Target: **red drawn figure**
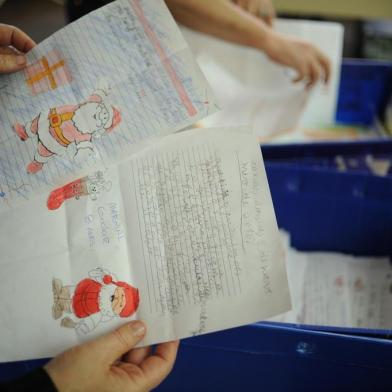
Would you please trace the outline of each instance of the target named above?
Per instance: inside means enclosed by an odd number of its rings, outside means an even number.
[[[37,149],[32,162],[27,165],[27,169],[28,173],[33,174],[41,170],[44,164],[50,160],[53,156],[69,154],[75,161],[83,161],[94,153],[94,149],[93,138],[108,134],[121,123],[121,113],[107,102],[108,88],[103,87],[96,90],[85,102],[74,105],[65,105],[49,109],[49,112],[42,112],[36,116],[33,120],[24,126],[18,122],[14,124],[14,130],[23,142],[31,137],[37,140]]]
[[[84,177],[67,184],[64,186],[56,189],[50,193],[47,202],[47,206],[49,210],[55,210],[61,207],[61,206],[66,200],[74,198],[78,199],[82,196],[89,196],[91,200],[96,201],[102,192],[111,190],[112,181],[105,181],[104,174],[101,170],[92,175]]]
[[[139,290],[126,282],[116,281],[112,275],[107,271],[101,268],[97,268],[89,272],[89,277],[82,280],[75,286],[63,286],[62,281],[58,279],[53,279],[52,283],[53,297],[54,301],[52,309],[52,317],[56,320],[61,319],[61,327],[74,328],[78,335],[84,335],[94,330],[100,323],[109,321],[115,318],[128,318],[135,314],[139,304]],[[68,316],[63,317],[64,313]]]
[[[51,90],[53,90],[59,87],[70,83],[72,79],[68,67],[60,53],[56,50],[52,50],[45,56],[44,56],[39,60],[27,66],[24,71],[25,72],[26,82],[32,94],[35,95]]]

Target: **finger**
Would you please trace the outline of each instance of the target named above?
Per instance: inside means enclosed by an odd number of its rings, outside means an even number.
[[[331,63],[328,57],[327,57],[323,54],[321,52],[318,58],[323,70],[324,74],[324,78],[325,84],[328,84],[331,76]]]
[[[271,4],[270,5],[268,21],[268,23],[272,28],[275,19],[276,17],[276,12],[274,7],[271,2]]]
[[[309,74],[307,78],[305,88],[309,90],[314,86],[315,82],[315,77],[312,67],[309,72]]]
[[[317,62],[315,60],[311,65],[309,72],[309,80],[306,87],[310,89],[311,88],[318,82],[320,78],[321,78],[322,72]]]
[[[264,13],[260,13],[259,16],[264,22],[266,24],[270,27],[274,26],[273,25],[273,21],[270,15],[271,14],[267,14],[263,12]]]
[[[268,0],[264,1],[260,5],[259,15],[265,22],[265,23],[271,27],[273,26],[273,22],[276,15],[276,13],[273,4]]]
[[[26,60],[24,56],[20,55],[0,55],[0,73],[8,73],[17,71],[23,68],[26,64]]]
[[[259,0],[252,0],[248,2],[247,9],[248,12],[256,16],[260,16],[262,11],[260,7],[260,5]]]
[[[3,54],[7,54],[16,55],[21,54],[20,52],[15,49],[11,47],[0,47],[0,55]]]
[[[123,358],[123,362],[131,363],[139,366],[150,354],[151,352],[151,347],[149,346],[150,347],[145,347],[134,349],[127,353]]]
[[[16,27],[2,24],[0,24],[0,46],[12,46],[21,51],[25,53],[31,49],[36,45],[34,41],[25,33]]]
[[[236,3],[238,6],[245,10],[247,9],[248,0],[237,0]]]
[[[315,61],[314,66],[313,64],[314,69],[315,83],[317,83],[322,80],[323,81],[324,76],[324,72],[322,68],[322,67],[319,62]]]
[[[163,380],[170,372],[174,365],[178,350],[179,345],[179,341],[172,341],[174,342],[169,342],[158,345],[154,354],[155,355],[150,356],[145,360],[141,363],[140,367],[145,375],[148,388],[152,389],[159,385]]]
[[[297,76],[293,79],[293,83],[297,83],[305,79],[307,75],[307,71],[305,67],[301,67],[296,69],[297,73]]]
[[[262,17],[265,22],[269,27],[273,27],[273,22],[274,18],[270,15],[264,15],[266,16]]]
[[[111,366],[115,361],[133,348],[138,343],[143,339],[146,330],[144,324],[140,321],[134,321],[128,323],[113,331],[86,344],[85,348],[86,352],[88,351],[95,360],[99,360],[108,366]]]
[[[276,11],[274,6],[272,2],[270,0],[269,3],[269,11],[272,18],[272,19],[276,18]]]

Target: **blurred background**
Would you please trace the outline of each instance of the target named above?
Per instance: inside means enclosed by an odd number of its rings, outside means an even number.
[[[213,335],[203,343],[206,354],[201,361],[191,349],[179,372],[183,380],[194,379],[193,386],[203,391],[207,369],[216,369],[217,363],[222,363],[221,373],[211,375],[211,385],[218,385],[212,390],[222,390],[224,380],[229,387],[247,380],[268,390],[275,391],[309,390],[326,391],[391,391],[391,366],[390,355],[392,328],[392,137],[392,0],[273,0],[279,19],[275,29],[309,41],[324,51],[331,60],[333,75],[328,87],[319,84],[309,91],[303,86],[294,86],[287,69],[272,62],[259,51],[225,42],[185,29],[183,33],[218,98],[223,110],[202,121],[198,126],[251,125],[262,144],[262,151],[278,224],[284,232],[289,281],[293,300],[293,310],[274,320],[290,326],[282,330],[270,323],[263,324],[262,334],[249,335],[251,351],[239,353],[240,342],[249,332],[240,332],[228,341],[239,343],[234,349],[220,351],[215,348],[228,344],[223,337],[217,346]],[[39,42],[68,23],[66,7],[63,0],[0,0],[0,22],[18,26]],[[261,344],[272,342],[255,355],[253,339]],[[238,364],[241,360],[244,376],[238,378]],[[209,353],[208,346],[212,342],[214,349]],[[76,8],[82,0],[73,0]],[[195,371],[204,376],[194,378]],[[251,357],[245,366],[246,354]]]
[[[388,137],[392,134],[392,110],[390,106],[391,74],[389,65],[392,61],[392,0],[357,0],[353,1],[329,0],[273,0],[278,17],[295,21],[310,20],[321,24],[278,24],[277,29],[313,42],[332,59],[333,75],[328,92],[319,88],[313,89],[312,97],[297,94],[281,77],[281,69],[272,67],[267,60],[262,64],[262,54],[249,54],[223,42],[213,49],[215,42],[206,37],[184,33],[202,68],[224,106],[230,108],[199,126],[251,124],[256,130],[261,142],[286,142],[310,140],[353,139]],[[66,0],[0,0],[0,23],[12,24],[27,32],[38,43],[68,23]],[[241,97],[239,91],[233,91],[234,102],[225,102],[227,89],[231,89],[239,82],[247,90],[247,99],[251,101],[241,113],[235,112],[237,123],[230,116],[233,112],[229,106],[236,106]],[[256,68],[258,63],[264,71],[248,78],[244,85],[241,68],[236,62],[243,56],[248,56],[249,68]],[[294,106],[303,100],[305,105],[284,113],[277,111],[278,106]],[[82,0],[72,0],[67,4],[76,10],[82,7]],[[230,66],[237,67],[237,75],[232,79]],[[267,103],[262,112],[256,102]],[[249,92],[253,87],[258,90],[256,97]],[[213,85],[218,73],[221,80],[219,84]],[[224,57],[224,51],[233,53],[229,59]],[[274,87],[267,80],[279,79]],[[104,0],[96,0],[96,7],[104,4]],[[270,93],[276,89],[282,92],[279,96]],[[343,26],[342,33],[337,33],[336,26]],[[211,70],[211,63],[217,64],[218,68]],[[207,65],[202,62],[208,57]],[[230,75],[224,80],[225,72]]]
[[[39,42],[53,33],[62,27],[66,24],[66,18],[63,1],[41,0],[0,0],[0,23],[12,24],[27,32],[36,42]]]
[[[343,24],[345,28],[345,34],[343,50],[343,57],[381,59],[392,59],[392,0],[357,0],[353,1],[325,0],[301,0],[297,1],[287,0],[275,0],[274,4],[278,13],[279,17],[336,21]],[[27,32],[38,42],[45,38],[66,24],[67,20],[65,13],[64,0],[0,0],[0,22],[16,25]],[[76,6],[80,0],[73,0]]]

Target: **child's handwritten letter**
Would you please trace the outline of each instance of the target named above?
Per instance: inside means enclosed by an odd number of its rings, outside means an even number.
[[[163,1],[151,0],[118,0],[65,27],[33,49],[28,55],[28,65],[23,71],[9,75],[0,75],[0,209],[4,209],[43,191],[65,183],[90,172],[92,167],[105,167],[110,164],[119,162],[151,139],[160,137],[186,127],[217,109],[210,89]]]
[[[46,196],[7,211],[1,215],[9,224],[0,226],[1,269],[0,284],[0,361],[45,357],[110,330],[132,318],[146,321],[148,333],[142,345],[147,345],[200,334],[258,321],[286,311],[291,307],[284,262],[284,256],[259,147],[255,137],[245,130],[225,129],[188,131],[165,137],[117,166],[90,175],[54,190]]]
[[[301,252],[289,247],[289,240],[286,240],[287,267],[290,289],[292,297],[293,309],[286,313],[275,317],[270,321],[320,326],[325,328],[332,327],[340,327],[391,331],[392,326],[392,267],[389,258],[365,257],[358,257],[330,252]]]

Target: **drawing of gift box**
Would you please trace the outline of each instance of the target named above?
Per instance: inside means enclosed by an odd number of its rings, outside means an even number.
[[[55,89],[71,82],[72,78],[68,67],[65,61],[61,55],[57,50],[51,50],[48,54],[37,61],[27,66],[25,70],[26,82],[32,94],[35,95]]]

